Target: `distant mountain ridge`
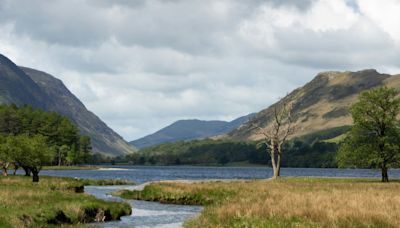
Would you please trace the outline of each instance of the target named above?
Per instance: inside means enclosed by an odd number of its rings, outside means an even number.
[[[22,105],[26,104],[49,111],[54,111],[67,117],[77,125],[82,133],[91,137],[94,152],[96,152],[111,156],[123,155],[135,151],[135,148],[130,145],[120,136],[111,129],[93,113],[87,110],[83,103],[66,88],[62,81],[44,72],[29,68],[23,67],[19,67],[6,57],[0,54],[0,103],[14,103],[18,105]]]
[[[349,107],[356,101],[359,94],[364,91],[381,86],[386,86],[400,89],[400,75],[396,75],[382,74],[373,69],[354,72],[347,71],[345,72],[338,72],[332,71],[319,73],[313,80],[301,87],[293,91],[275,104],[257,113],[249,122],[242,125],[228,134],[226,138],[233,140],[253,141],[262,139],[263,137],[259,132],[259,127],[264,128],[269,126],[273,117],[274,106],[283,101],[289,101],[294,102],[293,115],[296,128],[296,133],[291,137],[296,137],[332,128],[350,125],[352,124],[352,119],[349,112]]]
[[[255,114],[250,114],[245,116],[241,117],[229,122],[225,121],[207,121],[194,119],[190,120],[179,120],[168,126],[152,134],[136,140],[129,143],[138,148],[144,148],[164,143],[170,142],[183,141],[206,138],[228,133],[242,124],[249,120]]]

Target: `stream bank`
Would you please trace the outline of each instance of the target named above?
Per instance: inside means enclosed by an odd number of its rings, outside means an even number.
[[[124,201],[130,204],[132,208],[132,214],[129,216],[123,216],[120,221],[107,222],[93,224],[103,228],[112,228],[119,227],[117,228],[140,227],[171,227],[169,228],[181,227],[185,221],[197,215],[202,211],[203,207],[199,206],[175,205],[144,201],[134,200],[124,200],[119,197],[113,196],[110,194],[116,191],[125,189],[132,190],[140,190],[148,183],[135,186],[85,186],[85,191],[86,193],[94,196],[99,199],[118,202]]]

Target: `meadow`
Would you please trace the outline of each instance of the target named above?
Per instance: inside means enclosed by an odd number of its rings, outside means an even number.
[[[225,182],[181,183],[174,182],[156,183],[146,186],[143,191],[120,191],[114,194],[126,198],[156,201],[167,203],[205,205],[205,208],[201,215],[185,223],[185,227],[400,227],[400,182],[381,183],[378,179],[347,179],[325,178],[282,178],[277,180],[264,180]]]
[[[90,181],[78,180],[70,178],[46,177],[41,177],[40,183],[33,183],[31,177],[19,176],[2,176],[0,179],[0,227],[51,227],[59,225],[67,225],[73,227],[83,227],[85,223],[100,221],[116,220],[122,216],[131,214],[131,207],[127,203],[107,202],[103,201],[83,193],[84,185],[91,184],[113,184],[113,181]]]

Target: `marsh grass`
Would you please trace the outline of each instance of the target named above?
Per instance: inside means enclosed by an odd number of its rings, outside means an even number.
[[[151,201],[155,201],[163,203],[177,204],[188,205],[208,205],[224,201],[236,195],[236,190],[232,189],[220,188],[220,183],[209,183],[206,185],[202,184],[198,185],[192,184],[164,183],[162,184],[151,184],[145,187],[143,191],[139,191],[121,190],[117,192],[113,193],[113,195],[118,196],[129,199],[139,199]]]
[[[90,185],[93,186],[101,186],[120,185],[134,185],[137,183],[128,180],[116,179],[101,179],[97,180],[93,179],[76,179],[80,182],[86,186]]]
[[[99,200],[92,196],[76,192],[82,192],[84,183],[81,181],[70,178],[42,177],[39,183],[33,183],[30,177],[16,176],[9,176],[7,177],[0,177],[0,227],[50,227],[61,224],[71,224],[71,227],[80,227],[82,223],[92,222],[99,219],[114,220],[131,213],[131,209],[128,204],[122,203],[107,202]]]
[[[381,183],[377,180],[365,179],[306,178],[283,178],[275,181],[255,181],[199,183],[188,184],[180,183],[161,183],[149,185],[141,192],[118,192],[121,196],[172,203],[200,204],[207,205],[200,216],[187,222],[185,225],[189,227],[400,227],[400,182]]]

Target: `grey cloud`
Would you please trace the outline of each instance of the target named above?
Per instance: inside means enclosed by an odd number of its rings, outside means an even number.
[[[354,28],[345,30],[321,32],[317,33],[312,31],[306,30],[299,31],[295,29],[288,29],[282,30],[278,29],[276,36],[279,41],[281,49],[272,53],[273,56],[291,64],[294,64],[318,68],[334,69],[332,68],[351,69],[358,68],[367,65],[372,66],[384,64],[388,64],[400,66],[400,62],[396,61],[400,56],[395,44],[386,33],[370,25],[370,29],[373,34],[363,34],[362,29]]]
[[[29,37],[33,39],[55,45],[80,46],[95,46],[109,38],[107,27],[107,22],[102,15],[103,12],[92,12],[88,6],[80,3],[80,1],[38,1],[33,4],[32,1],[22,1],[4,1],[0,14],[0,21],[4,23],[9,23],[14,25],[15,32],[20,35]]]
[[[299,9],[303,10],[307,10],[314,1],[315,0],[283,0],[285,1],[280,0],[276,0],[262,1],[262,0],[259,2],[269,2],[276,6],[293,6],[298,8]]]
[[[111,1],[107,0],[87,0],[87,2],[91,5],[106,8],[117,6],[121,7],[140,8],[145,6],[146,2],[146,0],[115,0]]]
[[[4,0],[0,13],[0,20],[4,23],[11,23],[15,25],[15,30],[18,34],[28,36],[35,39],[57,45],[88,47],[95,47],[114,38],[126,45],[139,45],[151,48],[164,47],[173,48],[180,51],[197,54],[214,54],[222,51],[221,47],[224,42],[220,37],[229,36],[241,17],[251,14],[260,4],[269,3],[279,6],[284,5],[294,5],[302,8],[309,6],[311,1],[295,1],[291,0],[281,1],[274,0],[264,1],[250,1],[246,4],[240,1],[219,1],[234,6],[229,9],[227,14],[222,17],[210,8],[217,1],[176,1],[144,0],[128,1],[124,0],[114,1],[64,1],[60,0],[52,1],[38,1],[33,4],[28,0],[14,1]]]

